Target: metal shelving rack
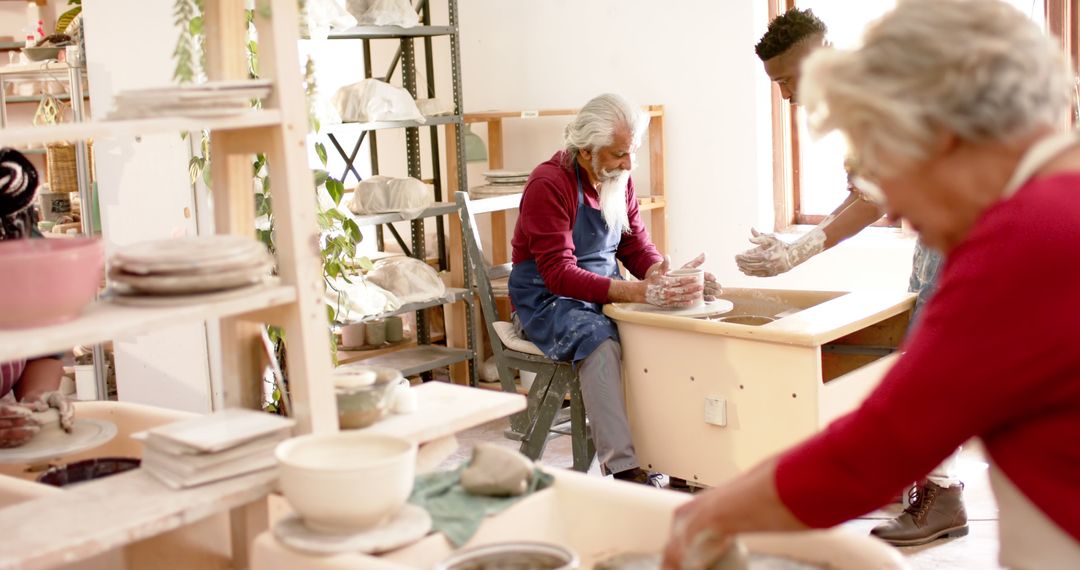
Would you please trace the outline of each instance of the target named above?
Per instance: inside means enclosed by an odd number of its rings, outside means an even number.
[[[448,259],[444,215],[456,215],[457,207],[452,203],[444,203],[444,183],[442,179],[438,131],[439,125],[462,124],[462,102],[457,0],[448,0],[449,26],[431,25],[431,8],[429,0],[421,0],[418,9],[422,25],[409,28],[394,26],[361,26],[330,34],[329,39],[362,39],[364,78],[372,78],[372,40],[398,40],[400,44],[383,79],[388,82],[400,65],[401,84],[415,100],[417,96],[417,40],[422,40],[427,98],[434,98],[436,94],[432,37],[449,37],[454,114],[450,116],[428,117],[425,122],[395,121],[344,124],[327,134],[330,142],[347,163],[342,182],[352,173],[359,181],[360,177],[353,163],[362,143],[367,138],[373,175],[379,173],[377,130],[404,127],[406,138],[407,176],[423,180],[422,168],[424,159],[421,149],[420,128],[429,128],[430,149],[429,155],[435,204],[410,222],[409,244],[390,223],[401,220],[394,215],[354,216],[359,225],[375,225],[378,250],[386,249],[383,229],[387,228],[406,255],[425,260],[425,218],[434,217],[436,225],[438,264],[441,269],[450,269],[450,263],[463,263],[463,259]],[[416,347],[372,358],[365,362],[396,366],[430,380],[432,369],[466,361],[472,361],[468,374],[469,385],[476,385],[479,364],[473,329],[473,298],[470,283],[466,282],[463,289],[449,296],[464,302],[467,308],[466,349],[430,347],[430,325],[422,309],[416,312]],[[449,158],[457,163],[450,171],[456,176],[454,187],[467,187],[463,131],[454,128],[456,154]],[[339,137],[355,133],[357,139],[351,153],[346,152]],[[447,335],[451,334],[448,322]]]

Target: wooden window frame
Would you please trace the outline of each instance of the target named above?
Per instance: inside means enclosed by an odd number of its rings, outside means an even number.
[[[816,225],[824,219],[824,215],[809,215],[801,212],[801,178],[798,125],[794,104],[783,100],[775,83],[771,87],[773,166],[774,225],[777,231],[784,231],[795,225]],[[1069,55],[1073,74],[1080,74],[1080,40],[1077,19],[1080,14],[1080,0],[1045,0],[1045,13],[1047,30],[1059,40],[1063,53]],[[768,15],[769,21],[795,6],[797,0],[768,0]],[[874,226],[899,227],[898,223],[890,224],[883,219],[874,223]],[[1072,124],[1071,116],[1065,124]]]

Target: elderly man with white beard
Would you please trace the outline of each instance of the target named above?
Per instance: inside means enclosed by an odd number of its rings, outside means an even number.
[[[605,94],[590,100],[565,129],[565,148],[534,169],[525,187],[512,242],[513,267],[508,285],[519,331],[553,360],[573,362],[577,366],[584,403],[602,470],[616,478],[659,487],[659,476],[641,469],[634,452],[622,391],[621,350],[616,325],[602,313],[602,305],[613,302],[634,302],[674,308],[688,306],[702,293],[702,286],[685,277],[668,276],[669,261],[652,245],[639,213],[630,172],[634,165],[634,156],[648,122],[647,115],[618,95]],[[721,292],[714,276],[707,274],[703,293],[708,300]],[[639,280],[625,281],[619,272],[618,261]],[[705,262],[703,254],[686,265],[694,268]]]

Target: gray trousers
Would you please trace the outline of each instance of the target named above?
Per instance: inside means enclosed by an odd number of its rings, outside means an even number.
[[[609,338],[597,347],[588,357],[577,363],[579,378],[586,414],[589,418],[593,440],[603,472],[609,474],[639,467],[633,446],[624,398],[621,373],[621,344]]]

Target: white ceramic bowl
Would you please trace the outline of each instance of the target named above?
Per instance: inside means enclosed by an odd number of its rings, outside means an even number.
[[[416,443],[397,437],[361,432],[340,432],[332,434],[299,436],[279,444],[275,451],[279,464],[279,482],[284,495],[309,528],[317,531],[335,534],[357,533],[378,526],[403,506],[412,490],[414,480],[417,449]]]

